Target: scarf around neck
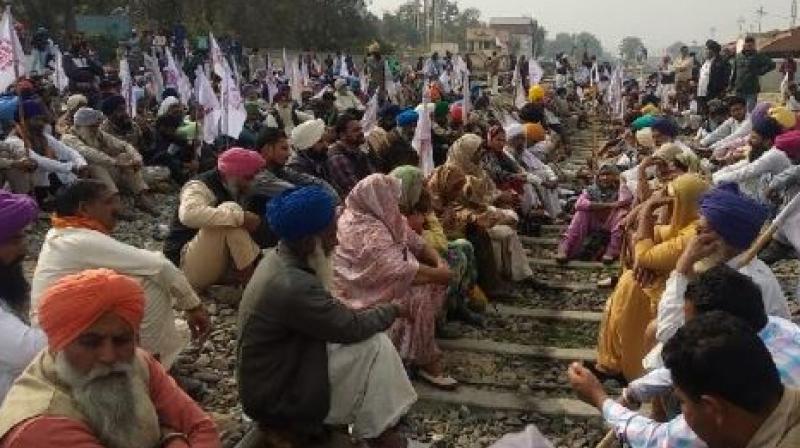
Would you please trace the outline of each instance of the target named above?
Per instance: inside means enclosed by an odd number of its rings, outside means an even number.
[[[77,216],[65,216],[63,217],[52,214],[51,219],[52,227],[61,229],[66,228],[79,228],[97,231],[107,235],[110,234],[110,230],[106,226],[95,219]]]

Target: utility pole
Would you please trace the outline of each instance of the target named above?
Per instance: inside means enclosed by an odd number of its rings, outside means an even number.
[[[755,14],[756,14],[758,22],[758,32],[761,33],[762,31],[762,23],[763,17],[767,14],[765,11],[763,6],[761,6],[758,10],[757,9]]]
[[[796,25],[797,16],[798,12],[798,1],[796,0],[792,0],[791,9],[791,26],[793,29]]]
[[[741,37],[744,34],[746,21],[744,18],[745,17],[740,17],[737,21],[737,23],[739,27],[739,33]]]

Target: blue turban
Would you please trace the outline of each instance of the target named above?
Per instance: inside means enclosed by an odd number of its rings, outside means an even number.
[[[673,137],[677,136],[678,130],[677,126],[674,121],[669,118],[665,117],[656,117],[652,124],[651,128],[666,136]]]
[[[25,120],[39,116],[46,115],[46,110],[39,100],[25,100],[22,104],[22,109],[24,116]],[[20,122],[19,109],[16,110],[14,115],[15,121]]]
[[[701,200],[701,214],[720,237],[729,245],[742,250],[749,248],[758,236],[762,227],[770,215],[769,210],[758,202],[742,194],[737,184],[733,183],[723,183],[706,193]]]
[[[645,128],[651,127],[656,119],[653,115],[645,115],[638,118],[632,122],[631,126],[634,131],[638,131]]]
[[[378,113],[378,117],[383,118],[395,118],[401,113],[401,109],[397,104],[388,103],[380,109]]]
[[[288,190],[269,201],[266,208],[266,218],[271,228],[281,240],[296,241],[319,233],[330,225],[335,217],[336,198],[320,186],[312,185]]]
[[[411,109],[407,109],[397,115],[396,121],[398,126],[403,127],[414,125],[418,122],[419,114],[415,110]]]
[[[782,133],[783,129],[776,119],[766,116],[761,116],[752,118],[753,131],[757,133],[764,138],[769,140],[773,140]]]

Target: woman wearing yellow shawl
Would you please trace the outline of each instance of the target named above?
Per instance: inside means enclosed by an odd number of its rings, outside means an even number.
[[[658,303],[665,287],[666,281],[688,243],[696,235],[699,216],[699,199],[709,186],[697,174],[683,174],[670,182],[667,189],[668,197],[654,196],[643,204],[635,236],[633,269],[625,269],[613,293],[607,301],[598,339],[598,360],[597,371],[608,376],[622,375],[628,381],[635,379],[643,373],[642,361],[646,351],[644,333],[649,322],[656,317]],[[661,226],[655,226],[655,211],[665,206],[671,209],[670,224]]]

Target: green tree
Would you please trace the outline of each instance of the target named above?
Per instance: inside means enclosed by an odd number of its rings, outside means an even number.
[[[628,36],[623,39],[619,47],[619,51],[622,57],[626,61],[634,61],[640,54],[642,49],[645,48],[643,41],[640,38],[632,36]]]

